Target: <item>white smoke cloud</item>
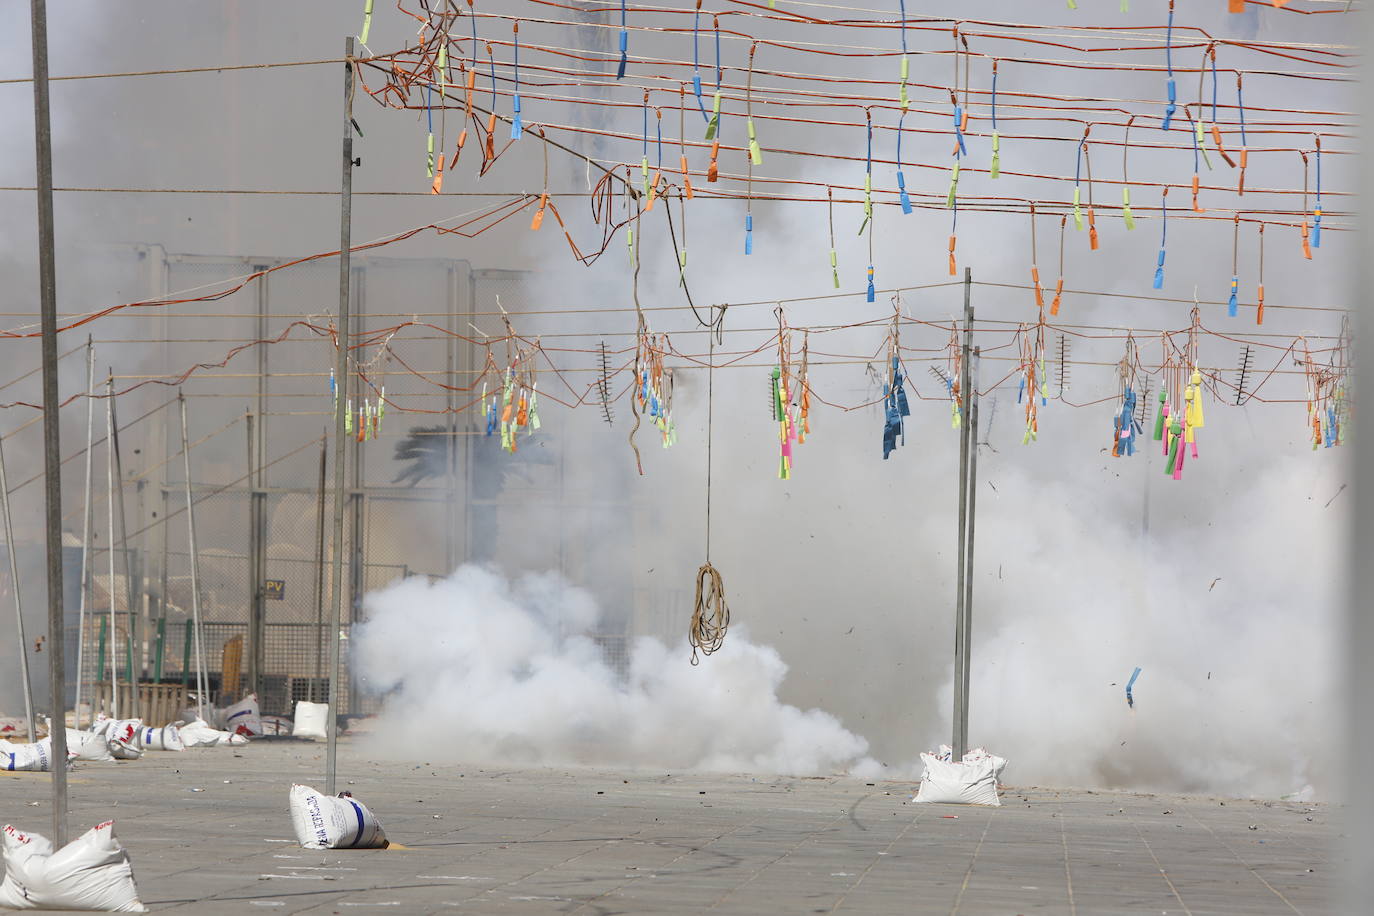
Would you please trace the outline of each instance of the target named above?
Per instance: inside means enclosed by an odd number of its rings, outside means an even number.
[[[377,731],[376,753],[411,758],[421,746],[425,757],[446,757],[480,763],[625,766],[682,770],[820,775],[843,770],[863,756],[869,745],[826,712],[787,705],[777,695],[788,668],[776,650],[751,642],[741,629],[731,631],[722,649],[698,666],[689,665],[687,644],[671,648],[649,636],[632,642],[627,677],[617,675],[592,637],[601,612],[590,594],[554,574],[526,574],[511,581],[496,571],[468,565],[442,581],[403,580],[367,597],[368,620],[357,635],[353,656],[370,689],[388,694]]]

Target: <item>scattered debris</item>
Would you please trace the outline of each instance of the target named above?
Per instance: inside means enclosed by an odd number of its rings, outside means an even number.
[[[1338,490],[1324,506],[1324,508],[1329,507],[1336,498],[1343,491],[1347,488],[1347,484],[1342,484]]]
[[[1133,697],[1133,686],[1142,670],[1138,665],[1134,670],[1125,688],[1126,697],[1128,702],[1128,707],[1133,709],[1134,704]]]

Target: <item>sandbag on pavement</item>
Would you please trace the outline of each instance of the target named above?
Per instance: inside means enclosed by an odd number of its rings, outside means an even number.
[[[293,736],[312,738],[322,740],[327,737],[327,725],[330,706],[326,703],[316,703],[305,701],[297,701],[294,716]]]
[[[925,766],[918,792],[913,801],[919,803],[939,803],[1001,806],[997,793],[996,766],[990,755],[971,760],[966,756],[963,762],[953,763],[928,753],[922,753],[921,758]]]
[[[291,818],[299,844],[304,848],[319,849],[323,848],[342,849],[385,848],[388,844],[383,829],[373,813],[348,793],[333,797],[324,795],[309,787],[293,784],[289,797]]]
[[[185,751],[185,745],[181,738],[179,729],[173,724],[159,728],[143,726],[137,730],[135,737],[139,747],[145,750],[178,751]]]
[[[185,748],[191,748],[234,745],[243,745],[248,743],[248,739],[242,735],[216,729],[207,724],[204,720],[197,718],[192,721],[178,726],[179,735]]]
[[[51,750],[51,738],[45,738],[38,742],[27,744],[13,744],[0,740],[0,770],[13,771],[48,772],[51,768],[52,755]],[[68,765],[71,759],[69,754]]]
[[[3,842],[5,875],[0,887],[0,906],[16,909],[36,909],[146,912],[147,908],[139,901],[128,856],[115,836],[112,821],[96,826],[55,853],[49,840],[37,834],[25,833],[6,825],[0,838]]]
[[[218,711],[217,718],[222,721],[222,727],[229,732],[251,736],[264,734],[264,729],[260,714],[259,702],[256,693],[251,693],[238,703]]]
[[[69,728],[66,730],[68,754],[70,758],[75,760],[90,761],[111,762],[115,760],[109,748],[107,739],[102,735],[98,735],[88,731],[80,731]]]

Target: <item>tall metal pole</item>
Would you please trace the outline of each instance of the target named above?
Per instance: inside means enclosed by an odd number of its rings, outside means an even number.
[[[248,623],[246,651],[248,660],[246,685],[243,691],[244,695],[256,691],[258,687],[259,670],[257,665],[260,637],[261,611],[260,601],[263,572],[259,564],[260,554],[260,536],[257,467],[255,447],[255,418],[252,411],[246,411],[248,478],[250,494],[249,512],[248,585]],[[238,691],[239,684],[222,684],[222,691]]]
[[[327,722],[326,794],[335,795],[337,760],[337,716],[339,705],[341,604],[343,595],[342,580],[342,563],[345,503],[345,416],[349,393],[348,355],[351,264],[350,256],[353,152],[351,127],[352,115],[354,39],[349,36],[345,45],[344,114],[343,118],[340,245],[339,313],[337,319],[336,377],[338,381],[338,395],[335,413],[335,443],[333,545],[331,580],[332,625],[330,634],[329,703]]]
[[[139,638],[136,579],[133,559],[129,550],[124,497],[122,459],[119,444],[119,431],[116,400],[112,395],[109,404],[111,420],[111,435],[110,446],[113,456],[116,485],[112,493],[119,524],[119,546],[124,559],[126,607],[128,616],[127,633],[128,656],[130,663],[127,673],[131,689],[130,701],[125,712],[127,718],[138,718],[140,709],[139,694],[139,676],[141,672],[142,652]]]
[[[52,754],[53,840],[58,849],[66,844],[67,809],[65,703],[65,657],[62,548],[61,473],[57,355],[56,281],[51,128],[49,99],[46,0],[31,0],[31,18],[36,154],[36,175],[40,279],[41,344],[45,487],[45,527],[47,564],[50,704],[54,712],[50,733]]]
[[[964,282],[964,337],[961,349],[960,393],[962,418],[960,429],[960,465],[959,472],[958,545],[955,636],[953,731],[952,742],[952,761],[959,762],[967,748],[967,696],[963,670],[967,653],[967,640],[965,610],[966,550],[967,546],[968,484],[970,433],[969,411],[970,403],[970,349],[974,310],[971,301],[971,268],[966,268]]]
[[[967,513],[965,530],[966,554],[964,574],[963,618],[964,649],[962,659],[962,690],[964,702],[961,712],[962,718],[959,728],[967,744],[969,708],[971,696],[970,684],[973,605],[972,601],[974,576],[974,536],[976,520],[977,467],[980,399],[977,388],[979,379],[980,347],[973,347],[970,371],[970,385],[968,390],[970,446],[968,460]]]
[[[108,589],[109,603],[109,646],[111,702],[109,714],[112,718],[119,719],[118,678],[118,641],[116,595],[115,550],[115,482],[113,406],[113,382],[112,373],[107,377],[106,393],[107,401],[107,457],[108,487],[107,491],[108,537],[107,543],[109,579]]]
[[[10,570],[10,585],[14,600],[19,655],[29,741],[38,741],[28,657],[28,644],[24,625],[18,569],[17,551],[13,533],[11,508],[2,443],[0,445],[0,503],[3,507],[3,519]]]
[[[89,563],[94,519],[92,465],[94,437],[94,351],[92,338],[88,334],[87,357],[87,406],[87,441],[85,457],[85,493],[83,515],[82,554],[78,624],[78,649],[76,667],[74,713],[74,725],[79,730],[82,726],[80,715],[84,670],[84,643],[85,619],[90,591],[89,582],[92,571]]]
[[[324,618],[325,596],[326,504],[328,438],[327,428],[322,436],[319,466],[317,500],[315,600],[316,620],[316,651],[314,676],[308,702],[318,702],[317,690],[324,671],[324,659],[325,622]]]
[[[183,450],[188,531],[188,548],[190,553],[193,635],[197,674],[198,715],[201,719],[207,721],[206,712],[207,691],[206,686],[206,667],[201,622],[199,565],[194,512],[194,503],[187,426],[186,401],[179,389],[178,398],[180,409],[182,449]]]

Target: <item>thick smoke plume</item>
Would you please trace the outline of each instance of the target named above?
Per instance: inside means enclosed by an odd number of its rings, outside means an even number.
[[[601,613],[591,595],[554,574],[524,575],[511,581],[495,571],[467,565],[443,581],[403,580],[367,597],[369,620],[356,637],[355,659],[370,688],[388,694],[378,734],[378,752],[411,758],[421,746],[426,757],[446,757],[474,762],[531,765],[597,765],[682,770],[820,775],[844,769],[867,751],[867,741],[845,729],[833,715],[814,709],[804,711],[777,699],[787,667],[775,650],[751,642],[743,632],[731,632],[724,648],[700,666],[689,665],[686,643],[674,648],[647,636],[634,641],[625,678],[612,669],[592,637]]]

